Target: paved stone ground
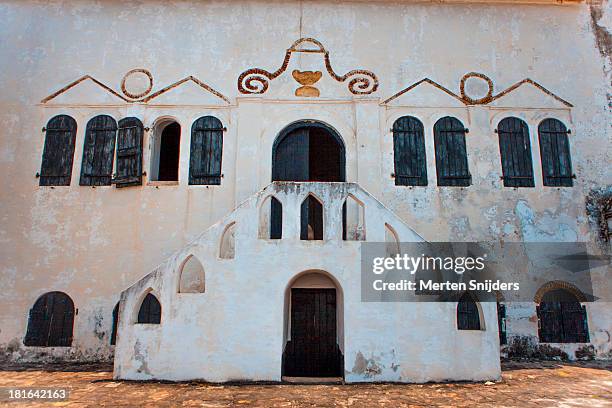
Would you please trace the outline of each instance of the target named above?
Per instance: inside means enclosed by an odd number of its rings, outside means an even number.
[[[51,403],[27,402],[0,402],[1,406],[64,406],[77,407],[110,406],[147,406],[268,407],[390,407],[417,406],[458,407],[486,406],[491,407],[612,407],[612,362],[567,363],[553,362],[505,363],[502,382],[489,385],[478,383],[423,384],[311,385],[260,384],[244,385],[218,385],[199,383],[176,383],[112,381],[111,366],[84,365],[79,366],[9,367],[0,367],[0,387],[71,387],[71,394],[67,401]]]

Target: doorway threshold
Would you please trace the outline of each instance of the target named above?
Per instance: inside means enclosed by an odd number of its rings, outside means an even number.
[[[285,382],[299,384],[343,384],[343,377],[300,377],[282,376],[282,381]]]

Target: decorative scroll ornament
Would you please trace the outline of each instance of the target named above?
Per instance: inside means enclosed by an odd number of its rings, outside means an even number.
[[[153,84],[153,79],[152,74],[148,70],[141,68],[133,69],[127,72],[122,79],[120,84],[122,92],[128,97],[132,99],[138,99],[144,97],[152,90]],[[140,89],[136,88],[140,85]]]
[[[484,74],[475,72],[471,72],[466,74],[461,78],[460,85],[460,93],[461,97],[466,104],[470,105],[474,105],[487,104],[493,100],[493,94],[494,86],[492,81],[489,77]],[[479,80],[485,83],[487,90],[484,95],[472,96],[466,94],[466,82],[469,80],[475,81]]]
[[[252,68],[242,73],[238,79],[238,88],[241,93],[246,94],[262,94],[266,92],[269,86],[269,81],[275,79],[285,72],[289,64],[291,57],[294,52],[305,53],[314,53],[323,54],[326,69],[329,75],[337,81],[342,83],[349,79],[348,88],[351,93],[357,95],[365,95],[370,94],[376,91],[378,87],[378,80],[375,74],[370,71],[358,69],[350,71],[343,75],[338,75],[333,69],[330,62],[329,53],[318,40],[311,38],[301,38],[292,44],[290,48],[286,51],[283,63],[276,71],[271,72],[258,68]],[[296,90],[296,96],[318,96],[319,92],[317,88],[310,86],[318,81],[317,72],[296,70],[293,75],[295,79],[304,85]],[[316,48],[298,48],[303,43],[315,44]],[[309,84],[300,82],[315,80]]]
[[[387,104],[405,94],[410,92],[423,83],[427,83],[442,91],[466,105],[486,105],[503,97],[513,92],[520,87],[526,84],[529,84],[545,94],[551,97],[569,108],[574,107],[571,103],[560,97],[543,86],[529,78],[525,78],[504,90],[494,95],[494,86],[493,82],[487,75],[476,72],[469,72],[462,77],[460,81],[460,95],[459,95],[438,83],[428,78],[424,78],[410,85],[383,101],[383,104]],[[472,95],[468,88],[468,82],[476,83],[480,82],[481,93],[477,95]],[[483,88],[486,92],[482,92]]]

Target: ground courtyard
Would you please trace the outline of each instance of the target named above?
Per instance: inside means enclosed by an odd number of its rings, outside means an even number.
[[[189,406],[222,407],[387,407],[409,406],[470,407],[476,406],[515,407],[612,407],[612,362],[585,362],[575,363],[553,362],[536,362],[520,363],[512,362],[503,364],[503,381],[496,383],[407,384],[321,385],[267,384],[222,384],[112,381],[112,367],[103,365],[55,366],[33,366],[29,367],[5,366],[0,368],[0,387],[3,391],[1,406],[63,406],[78,407],[101,406]],[[68,401],[48,402],[6,402],[6,387],[70,387],[70,395]]]

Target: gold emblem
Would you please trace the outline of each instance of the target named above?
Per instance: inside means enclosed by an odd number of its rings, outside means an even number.
[[[295,80],[303,86],[297,88],[295,92],[295,96],[308,97],[320,97],[320,92],[316,87],[312,86],[321,79],[322,73],[321,71],[305,71],[293,70],[292,75]]]

